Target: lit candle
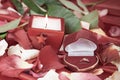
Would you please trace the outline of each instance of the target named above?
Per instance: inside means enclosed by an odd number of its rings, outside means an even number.
[[[47,40],[46,41],[47,45],[50,45],[57,49],[59,49],[61,45],[62,40],[64,35],[64,22],[63,18],[52,17],[48,17],[48,15],[44,16],[32,15],[29,22],[29,26],[30,28],[28,30],[28,34],[30,37],[31,39],[31,37],[40,35],[41,33],[47,35]]]
[[[38,17],[39,16],[34,16],[32,24],[32,28],[39,28],[44,29],[55,30],[59,30],[60,32],[61,28],[61,19],[59,18],[48,18],[48,17],[47,13],[45,17],[40,16]]]

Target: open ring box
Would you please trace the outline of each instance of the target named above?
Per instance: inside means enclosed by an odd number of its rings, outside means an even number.
[[[87,71],[91,70],[97,66],[99,61],[98,57],[95,54],[95,50],[97,49],[97,45],[94,42],[95,39],[93,38],[95,38],[94,35],[90,34],[88,35],[89,32],[86,30],[81,30],[78,32],[76,32],[65,37],[64,44],[64,49],[66,53],[66,54],[63,59],[64,64],[66,64],[68,69],[70,69],[72,71]],[[85,33],[84,35],[80,33]]]
[[[64,34],[64,20],[63,18],[53,17],[47,17],[47,18],[44,16],[32,15],[30,18],[28,32],[28,34],[34,47],[34,48],[41,49],[39,48],[40,46],[40,45],[37,41],[35,37],[39,36],[39,35],[43,34],[47,35],[46,44],[46,45],[50,45],[54,47],[54,48],[58,50],[60,47],[61,46]]]

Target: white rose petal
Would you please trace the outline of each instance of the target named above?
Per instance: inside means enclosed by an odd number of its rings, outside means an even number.
[[[13,46],[9,47],[8,51],[8,55],[16,55],[21,57],[21,59],[26,60],[32,59],[38,56],[40,51],[36,49],[26,49],[26,50],[21,47],[20,45],[15,45],[17,46]]]
[[[37,80],[59,80],[59,76],[58,78],[59,74],[54,71],[56,70],[51,70],[49,71],[48,71],[46,75],[42,78],[38,78]]]
[[[15,59],[16,64],[16,68],[25,69],[31,69],[33,66],[33,64],[29,64],[29,63],[23,60],[18,57],[18,58]]]
[[[31,49],[29,50],[23,50],[22,53],[21,58],[24,60],[32,59],[38,56],[40,51],[35,49]]]
[[[0,56],[3,56],[4,55],[6,48],[7,50],[8,44],[4,39],[0,41]]]
[[[108,9],[104,9],[100,11],[99,12],[99,16],[102,17],[107,15],[108,13]]]
[[[91,24],[85,21],[80,21],[81,27],[85,29],[88,29],[89,30],[90,25]]]
[[[106,80],[120,80],[120,72],[119,71],[115,71],[112,75],[105,79]]]
[[[16,55],[21,57],[22,53],[23,49],[24,50],[21,46],[17,44],[18,45],[12,46],[11,45],[8,49],[8,55]]]

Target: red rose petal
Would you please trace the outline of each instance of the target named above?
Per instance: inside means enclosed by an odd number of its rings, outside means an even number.
[[[120,16],[120,1],[116,0],[105,0],[103,3],[96,5],[96,8],[99,9],[108,9],[109,10],[109,14],[112,15]]]
[[[21,69],[18,69],[14,66],[16,66],[16,62],[14,60],[19,57],[15,56],[8,56],[10,57],[5,57],[1,58],[0,62],[1,66],[0,64],[0,70],[1,74],[9,77],[18,77],[21,72],[25,70]]]
[[[119,37],[120,39],[120,27],[116,26],[111,26],[111,28],[109,30],[109,35],[113,37]]]
[[[38,80],[30,75],[23,73],[22,72],[19,76],[20,79],[23,80]]]
[[[105,23],[113,25],[120,26],[120,17],[114,16],[105,16],[100,19]]]
[[[13,44],[15,41],[18,42],[24,49],[28,49],[32,47],[32,46],[29,39],[28,38],[27,33],[22,29],[17,29],[15,30],[14,30],[8,33],[7,38],[8,43],[12,43],[10,41],[14,41]],[[11,39],[12,39],[13,40],[11,40]]]
[[[59,69],[65,67],[59,62],[57,54],[57,51],[56,51],[50,46],[44,46],[46,47],[42,48],[40,53],[39,58],[41,62],[43,65],[43,69],[41,70],[45,70],[46,72],[46,70],[55,69]]]
[[[20,80],[16,78],[7,77],[0,74],[0,80]]]
[[[101,52],[102,59],[104,62],[105,63],[110,63],[108,62],[119,60],[119,51],[117,50],[117,46],[116,46],[113,44],[109,45],[108,45],[106,49],[105,47],[102,53]]]
[[[59,79],[62,80],[70,80],[67,76],[62,73],[59,74]]]
[[[85,3],[91,3],[99,1],[100,0],[81,0]]]
[[[6,21],[0,21],[0,26],[1,26],[7,23]]]

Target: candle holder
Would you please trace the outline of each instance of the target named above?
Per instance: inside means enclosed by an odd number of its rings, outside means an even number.
[[[54,47],[55,49],[59,49],[61,45],[63,39],[64,33],[64,20],[63,18],[51,17],[46,18],[45,16],[32,15],[30,18],[28,32],[28,34],[34,47],[38,49],[40,48],[40,46],[36,38],[37,37],[42,34],[46,35],[47,37],[47,39],[45,41],[46,44],[44,45],[50,45]]]

